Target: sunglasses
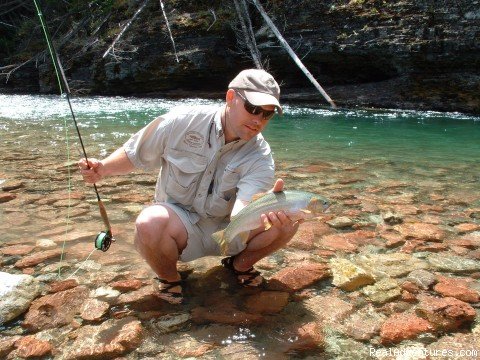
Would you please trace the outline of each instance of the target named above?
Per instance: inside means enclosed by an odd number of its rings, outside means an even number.
[[[262,106],[257,106],[252,104],[240,93],[236,91],[236,92],[244,102],[244,107],[247,112],[253,115],[257,115],[262,114],[264,119],[270,119],[275,114],[275,110],[266,110],[261,107]]]

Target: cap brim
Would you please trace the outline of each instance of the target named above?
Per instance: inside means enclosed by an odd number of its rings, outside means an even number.
[[[279,115],[283,115],[283,110],[278,100],[273,96],[272,95],[259,92],[255,92],[243,90],[243,92],[248,101],[252,104],[258,106],[271,105],[275,106]]]

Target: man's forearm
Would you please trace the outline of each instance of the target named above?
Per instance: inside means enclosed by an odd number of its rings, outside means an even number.
[[[110,176],[123,175],[132,172],[135,168],[133,164],[128,157],[123,147],[121,147],[115,151],[110,155],[106,158],[101,161],[104,167],[104,176]]]

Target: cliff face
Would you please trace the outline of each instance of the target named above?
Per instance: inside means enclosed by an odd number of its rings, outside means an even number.
[[[338,105],[426,109],[480,113],[480,0],[410,0],[393,2],[376,0],[325,1],[271,0],[262,2],[269,15],[307,67]],[[84,94],[164,96],[192,96],[221,97],[230,79],[241,69],[254,66],[247,53],[238,43],[241,34],[233,2],[209,1],[170,1],[165,3],[179,59],[177,64],[158,1],[150,1],[115,47],[114,56],[101,57],[126,21],[130,19],[143,1],[114,1],[114,6],[99,15],[86,18],[82,12],[72,15],[70,29],[74,33],[59,49],[72,90]],[[266,26],[254,5],[249,5],[256,41],[266,67],[282,85],[283,99],[322,105],[326,104]],[[10,75],[8,82],[2,81],[0,92],[57,92],[53,69],[47,56],[31,61]],[[6,65],[28,58],[24,39],[15,54],[2,62]],[[37,51],[44,46],[38,26],[32,30],[31,42]],[[50,13],[46,8],[45,15],[48,21]]]

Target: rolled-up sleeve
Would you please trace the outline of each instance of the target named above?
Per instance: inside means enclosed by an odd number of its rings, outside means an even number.
[[[123,147],[128,157],[135,167],[146,170],[159,169],[162,165],[162,158],[165,150],[166,142],[170,134],[174,120],[174,117],[169,114],[166,114],[157,118],[135,134],[125,143]]]
[[[251,201],[253,195],[265,192],[273,188],[275,177],[275,171],[274,162],[271,154],[270,154],[257,160],[248,171],[246,175],[240,178],[238,185],[237,199],[244,201]]]

